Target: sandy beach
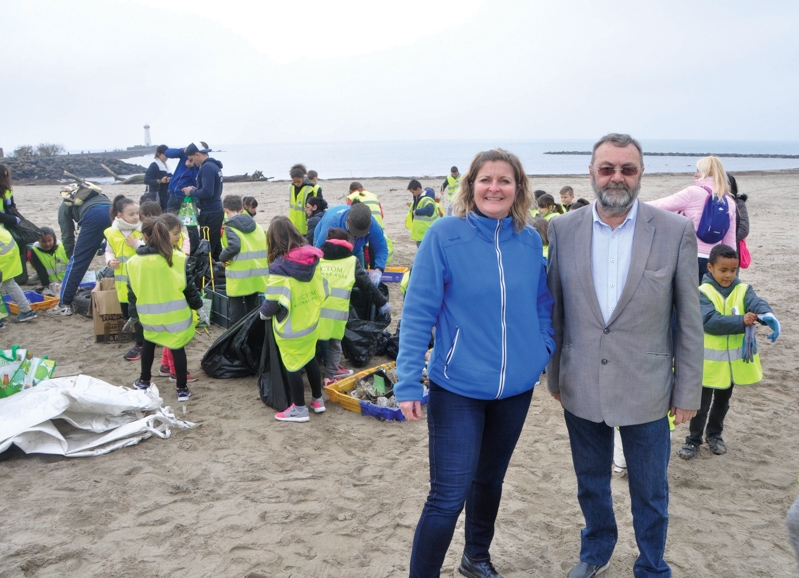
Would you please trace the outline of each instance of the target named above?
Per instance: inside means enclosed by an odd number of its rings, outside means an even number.
[[[290,577],[407,577],[413,533],[428,489],[427,424],[382,422],[343,410],[334,402],[307,424],[277,423],[273,410],[259,401],[255,378],[214,381],[200,372],[200,358],[223,329],[213,326],[210,337],[200,333],[187,347],[190,371],[201,374],[190,401],[177,414],[200,425],[95,458],[67,458],[10,451],[0,456],[0,482],[7,488],[0,504],[3,533],[0,543],[0,578],[73,576]],[[670,474],[670,523],[666,557],[676,576],[789,578],[798,575],[783,518],[799,492],[799,454],[794,450],[799,434],[798,346],[799,306],[792,298],[798,277],[799,172],[736,174],[740,191],[749,195],[751,268],[741,274],[772,306],[784,330],[776,344],[766,341],[766,329],[757,330],[765,377],[758,386],[736,388],[723,435],[730,451],[723,456],[712,455],[706,445],[690,463],[675,457],[688,429],[684,424],[674,432]],[[509,469],[491,553],[496,569],[506,578],[562,576],[578,560],[581,517],[563,412],[542,384],[535,392],[526,425]],[[85,373],[117,385],[130,385],[138,376],[139,364],[123,361],[126,345],[94,344],[91,319],[43,314],[30,324],[9,323],[0,333],[0,349],[18,344],[57,361],[56,377]],[[411,266],[416,248],[404,226],[408,179],[367,179],[360,181],[383,201],[387,233],[395,242],[394,266]],[[606,578],[630,577],[637,552],[632,527],[626,477],[614,474],[613,489],[620,536]],[[19,211],[38,225],[58,228],[59,186],[18,186],[14,192]],[[254,195],[260,202],[256,220],[265,227],[272,216],[288,212],[288,182],[226,183],[225,194]],[[644,175],[641,199],[649,200],[670,194],[693,182],[691,174]],[[556,195],[563,185],[573,185],[577,196],[593,200],[588,176],[531,177],[531,185]],[[461,518],[441,575],[456,576],[463,545]],[[329,204],[343,204],[350,180],[320,181]],[[138,200],[144,185],[105,185],[109,198],[122,193]],[[392,331],[401,315],[402,297],[397,284],[391,284]],[[167,405],[177,406],[172,385],[164,378],[157,382]],[[421,181],[438,191],[444,177]],[[97,256],[93,270],[105,264]]]

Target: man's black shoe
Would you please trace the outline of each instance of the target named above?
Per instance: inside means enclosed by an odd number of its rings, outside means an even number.
[[[461,563],[458,569],[459,573],[470,578],[503,578],[500,574],[497,573],[489,559],[482,561],[476,561],[471,559],[464,553],[462,557]]]
[[[595,578],[605,571],[609,566],[609,562],[603,566],[591,564],[581,561],[576,565],[574,566],[567,576],[567,578]]]

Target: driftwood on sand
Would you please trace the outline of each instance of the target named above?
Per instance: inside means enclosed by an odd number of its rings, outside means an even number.
[[[224,176],[224,182],[246,182],[267,181],[275,177],[264,177],[262,171],[256,170],[251,176],[248,172],[243,175]]]
[[[144,174],[133,175],[129,177],[125,178],[120,177],[113,171],[104,164],[101,163],[101,167],[112,176],[115,180],[120,182],[114,184],[139,184],[143,183]]]

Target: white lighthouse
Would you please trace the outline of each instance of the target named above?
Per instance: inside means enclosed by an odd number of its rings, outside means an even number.
[[[144,145],[148,147],[151,146],[150,128],[149,124],[145,124],[144,127]]]

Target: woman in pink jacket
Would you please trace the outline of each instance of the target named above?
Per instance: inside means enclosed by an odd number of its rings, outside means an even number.
[[[682,214],[693,222],[695,231],[699,223],[706,203],[711,193],[726,199],[729,214],[730,226],[727,232],[721,240],[716,243],[706,243],[697,237],[699,274],[699,285],[707,269],[707,265],[710,252],[713,246],[723,244],[736,247],[736,215],[737,209],[735,200],[730,194],[730,186],[728,177],[720,160],[714,156],[708,156],[697,160],[694,185],[688,187],[667,197],[650,202],[651,205],[671,212]]]

